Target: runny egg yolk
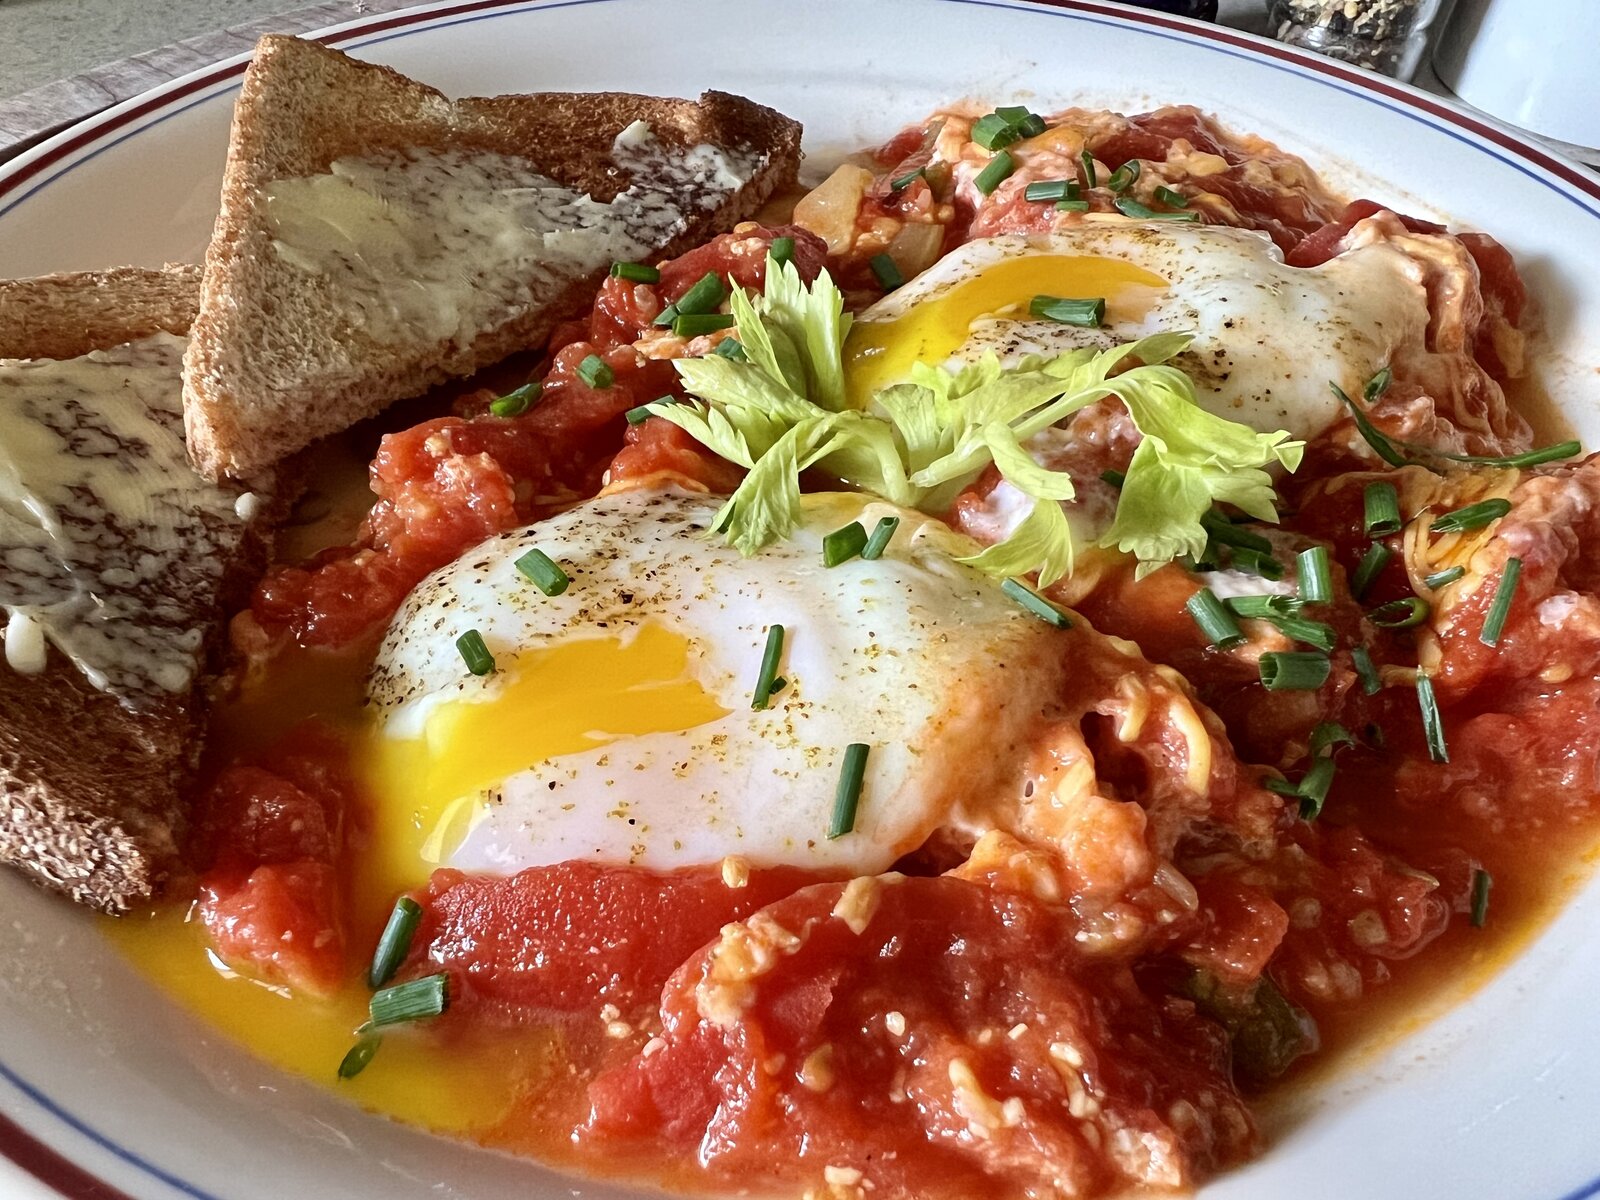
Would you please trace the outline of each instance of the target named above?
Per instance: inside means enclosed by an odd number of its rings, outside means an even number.
[[[857,321],[852,327],[845,346],[847,384],[853,405],[863,408],[877,390],[909,379],[914,363],[942,364],[968,340],[973,322],[983,317],[1019,315],[1026,320],[1029,303],[1037,296],[1106,300],[1106,323],[1138,322],[1168,284],[1161,276],[1121,260],[1096,256],[1060,255],[1031,255],[1004,259],[935,296],[918,303],[899,317],[882,321]]]
[[[536,1025],[520,1031],[496,1029],[492,1037],[454,1037],[446,1044],[402,1031],[389,1036],[371,1062],[356,1078],[340,1081],[335,1071],[368,1013],[365,965],[398,894],[424,884],[472,821],[485,793],[499,781],[550,757],[597,747],[627,736],[689,729],[726,715],[728,710],[695,678],[688,639],[661,626],[646,625],[630,638],[582,638],[515,655],[501,654],[491,691],[480,700],[456,699],[434,706],[416,739],[391,737],[378,725],[359,735],[354,765],[373,817],[348,861],[352,898],[347,936],[349,977],[337,994],[323,999],[268,986],[230,971],[211,951],[201,924],[180,906],[106,922],[106,933],[141,971],[199,1016],[270,1064],[312,1080],[367,1108],[437,1131],[473,1133],[489,1129],[509,1110],[522,1083],[558,1060],[560,1035]],[[301,680],[303,691],[317,693],[322,681]],[[206,1054],[204,1038],[197,1038],[196,1054]],[[252,699],[239,706],[248,721]]]
[[[357,770],[380,818],[372,854],[384,864],[375,887],[386,897],[424,882],[430,869],[447,861],[483,808],[486,795],[501,782],[550,758],[594,749],[621,738],[688,730],[722,717],[730,711],[694,677],[689,639],[660,625],[645,625],[630,639],[592,637],[558,643],[497,663],[497,673],[506,677],[497,691],[481,699],[448,700],[428,713],[420,737],[402,738],[380,729],[366,739],[357,757]]]

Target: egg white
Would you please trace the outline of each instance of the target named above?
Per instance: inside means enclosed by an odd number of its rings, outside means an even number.
[[[754,865],[788,864],[844,874],[878,873],[943,827],[961,827],[987,798],[1024,787],[1029,733],[1066,670],[1056,630],[1020,609],[991,579],[952,560],[975,546],[923,515],[847,494],[806,496],[801,528],[748,560],[707,531],[721,500],[678,490],[639,489],[603,496],[551,520],[490,539],[420,584],[396,617],[380,650],[368,690],[384,743],[415,745],[446,711],[465,721],[514,695],[522,660],[536,672],[540,653],[606,639],[620,663],[643,638],[681,637],[687,645],[686,673],[723,714],[677,729],[669,712],[648,732],[606,727],[605,705],[595,716],[595,745],[547,758],[538,753],[539,730],[528,729],[529,761],[471,796],[464,830],[432,842],[437,860],[460,868],[501,873],[576,859],[669,869],[739,857]],[[823,535],[857,518],[869,529],[885,514],[903,521],[882,559],[823,566]],[[856,741],[871,746],[854,832],[827,838],[845,748]],[[780,672],[790,683],[764,711],[750,706],[770,625],[787,630]],[[572,579],[565,593],[547,597],[518,574],[514,561],[535,546],[560,562]],[[466,671],[453,639],[477,628],[498,664],[495,673],[479,679]],[[376,799],[397,812],[410,812],[410,797],[394,793]],[[406,791],[389,773],[390,793]]]

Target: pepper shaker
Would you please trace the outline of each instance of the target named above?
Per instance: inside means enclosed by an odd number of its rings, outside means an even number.
[[[1423,58],[1432,29],[1446,0],[1272,0],[1269,15],[1270,33],[1280,41],[1403,80],[1410,80]]]

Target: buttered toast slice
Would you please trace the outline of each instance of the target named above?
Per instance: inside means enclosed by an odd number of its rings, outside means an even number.
[[[182,435],[181,360],[200,292],[198,268],[127,269],[0,282],[0,623],[5,631],[0,663],[0,859],[78,900],[111,912],[152,895],[178,866],[186,819],[186,791],[200,756],[202,681],[229,603],[243,592],[265,561],[266,531],[277,506],[265,491],[204,481],[188,464]]]
[[[250,472],[447,378],[462,376],[546,339],[556,322],[581,307],[612,262],[671,257],[750,216],[776,189],[793,183],[799,160],[800,127],[774,110],[715,91],[694,102],[617,93],[520,95],[450,101],[430,87],[307,41],[271,35],[261,40],[236,107],[220,212],[207,255],[199,314],[185,365],[185,414],[192,460],[213,479]]]

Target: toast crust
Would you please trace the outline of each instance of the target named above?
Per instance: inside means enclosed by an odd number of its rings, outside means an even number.
[[[52,645],[42,674],[23,675],[0,661],[0,860],[15,865],[36,881],[104,912],[118,912],[157,893],[180,870],[187,823],[187,791],[198,765],[203,732],[203,685],[198,677],[186,692],[165,694],[134,711],[88,682],[78,668]],[[158,271],[131,268],[0,282],[0,359],[70,359],[163,332],[183,336],[198,308],[199,269],[187,265]],[[209,618],[208,655],[219,647],[224,606],[240,601],[267,560],[266,531],[284,497],[243,530],[229,557],[216,593],[197,602]]]
[[[559,320],[576,313],[592,294],[604,270],[574,280],[556,295],[479,333],[465,346],[448,338],[402,345],[379,342],[330,310],[323,282],[282,262],[273,248],[265,204],[266,187],[277,180],[323,174],[340,158],[406,150],[488,152],[515,157],[562,185],[606,203],[629,183],[610,158],[615,137],[635,121],[646,120],[659,140],[673,146],[749,147],[762,156],[752,180],[715,207],[692,212],[685,230],[653,255],[671,257],[754,214],[776,189],[793,184],[799,161],[800,126],[770,109],[724,93],[709,92],[697,102],[616,93],[519,95],[451,101],[438,91],[383,67],[362,63],[317,44],[281,35],[262,38],[236,107],[218,219],[207,254],[199,311],[185,365],[185,417],[190,453],[200,472],[213,478],[250,473],[379,411],[390,403],[544,342]]]

